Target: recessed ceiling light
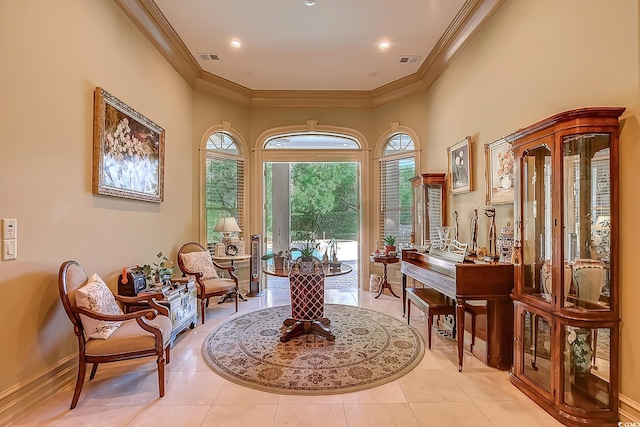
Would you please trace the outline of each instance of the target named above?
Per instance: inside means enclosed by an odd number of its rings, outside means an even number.
[[[305,0],[304,3],[307,6],[311,6],[315,5],[316,1],[314,0]]]
[[[235,39],[233,39],[232,41],[231,39],[230,45],[235,48],[239,48],[243,45],[242,44],[239,40]]]
[[[386,41],[382,41],[384,42],[380,42],[378,46],[380,50],[385,50],[389,48],[390,47],[390,43]]]

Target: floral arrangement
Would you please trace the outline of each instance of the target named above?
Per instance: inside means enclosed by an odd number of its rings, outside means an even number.
[[[111,156],[116,160],[121,161],[127,158],[132,158],[136,157],[142,159],[155,153],[153,149],[152,135],[147,133],[133,133],[129,124],[129,119],[125,116],[117,124],[116,128],[111,132],[106,132],[105,139],[105,154]]]
[[[505,177],[509,177],[513,174],[514,159],[512,154],[509,150],[505,152],[497,152],[498,158],[498,165],[497,174],[499,178]]]

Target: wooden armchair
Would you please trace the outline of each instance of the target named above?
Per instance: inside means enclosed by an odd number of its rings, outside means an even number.
[[[170,344],[172,325],[167,308],[156,303],[155,298],[162,299],[162,293],[152,294],[136,297],[125,297],[114,295],[115,300],[124,303],[133,303],[145,300],[152,308],[122,315],[104,314],[77,305],[76,296],[77,291],[88,283],[89,279],[84,269],[76,261],[66,261],[60,267],[58,279],[59,292],[63,306],[74,327],[74,332],[78,340],[78,353],[79,361],[77,381],[70,409],[75,409],[85,380],[87,363],[93,363],[90,379],[94,378],[99,364],[104,363],[157,355],[159,396],[164,397],[164,365],[170,361]],[[82,319],[89,319],[112,322],[122,322],[106,339],[89,338]]]
[[[209,297],[222,296],[229,294],[234,294],[236,312],[238,311],[239,289],[239,282],[238,277],[234,274],[235,266],[224,267],[214,262],[209,251],[197,242],[189,242],[182,245],[178,251],[177,258],[179,268],[186,275],[190,275],[195,277],[198,298],[201,300],[201,320],[203,325],[205,322],[205,309],[209,304]],[[230,278],[222,278],[218,276],[217,270],[226,271]]]

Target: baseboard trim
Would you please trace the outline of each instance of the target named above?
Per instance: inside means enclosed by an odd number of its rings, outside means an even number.
[[[39,405],[54,395],[63,388],[74,381],[77,374],[78,355],[75,353],[66,357],[50,367],[17,384],[0,394],[0,425],[6,425],[18,418]]]
[[[620,421],[630,423],[635,423],[636,425],[640,425],[640,403],[634,401],[621,394],[619,396],[620,405],[619,403],[619,417]]]

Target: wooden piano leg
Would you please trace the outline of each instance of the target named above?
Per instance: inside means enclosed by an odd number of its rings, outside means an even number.
[[[464,334],[465,312],[465,303],[463,299],[456,299],[456,329],[457,331],[456,336],[458,355],[458,369],[460,373],[463,367],[464,345]]]
[[[403,272],[402,277],[402,301],[403,313],[403,317],[405,316],[406,312],[406,290],[407,276]]]

